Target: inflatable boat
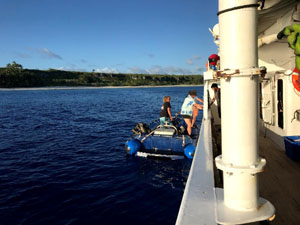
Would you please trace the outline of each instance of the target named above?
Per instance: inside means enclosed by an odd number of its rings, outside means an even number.
[[[161,125],[158,120],[152,122],[148,125],[143,123],[138,123],[134,129],[132,130],[134,134],[134,138],[130,140],[125,143],[125,149],[127,154],[130,155],[144,156],[149,157],[149,156],[160,157],[166,157],[170,158],[178,156],[189,158],[193,158],[195,151],[196,142],[198,137],[199,131],[198,127],[192,127],[192,134],[189,136],[186,130],[186,125],[182,117],[180,115],[175,117],[175,118],[172,122],[168,124]]]

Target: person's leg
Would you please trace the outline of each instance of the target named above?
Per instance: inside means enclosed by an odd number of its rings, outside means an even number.
[[[193,127],[196,120],[196,118],[198,115],[198,108],[194,106],[193,109],[193,116],[192,120],[191,127]]]
[[[163,125],[165,124],[165,117],[160,117],[160,124]]]
[[[184,120],[187,125],[187,130],[189,135],[191,135],[192,127],[192,122],[191,118],[184,118]]]
[[[170,125],[171,123],[171,121],[169,117],[166,117],[165,120],[165,124]]]

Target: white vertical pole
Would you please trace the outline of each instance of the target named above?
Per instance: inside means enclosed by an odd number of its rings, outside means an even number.
[[[208,100],[208,96],[207,92],[208,88],[208,81],[206,80],[204,80],[204,92],[203,97],[204,103],[203,116],[206,121],[208,118],[208,104],[209,104]]]
[[[234,167],[248,167],[255,164],[258,160],[258,91],[258,78],[256,75],[251,80],[250,76],[233,76],[227,80],[221,77],[221,107],[222,119],[221,123],[222,127],[222,154],[223,162]],[[219,15],[220,35],[220,62],[221,70],[231,69],[240,69],[255,68],[258,66],[257,47],[257,8],[252,6],[226,12]],[[244,173],[232,173],[224,172],[224,203],[227,207],[238,210],[252,210],[258,207],[258,182],[256,174]],[[219,11],[240,6],[256,4],[258,0],[219,0]]]

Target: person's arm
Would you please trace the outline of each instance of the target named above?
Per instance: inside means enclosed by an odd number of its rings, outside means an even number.
[[[171,112],[171,108],[169,107],[168,106],[167,111],[171,121],[173,120]]]
[[[204,102],[201,98],[197,97],[196,96],[196,100],[202,103],[204,103]]]
[[[199,109],[203,109],[203,105],[201,105],[197,103],[196,103],[192,106],[194,106]]]
[[[214,96],[210,103],[210,105],[212,105],[216,99],[216,92],[214,92]]]

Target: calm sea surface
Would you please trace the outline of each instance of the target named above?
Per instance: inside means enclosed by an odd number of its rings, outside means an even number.
[[[108,89],[51,90],[0,91],[0,225],[37,224],[65,225],[120,224],[140,225],[153,224],[175,224],[176,219],[191,163],[189,160],[178,160],[168,161],[138,157],[125,157],[124,142],[132,137],[131,129],[140,121],[148,123],[158,118],[163,95],[170,95],[173,114],[179,111],[182,103],[189,90],[196,89],[199,97],[203,95],[203,87],[165,87],[163,88],[130,88]]]

